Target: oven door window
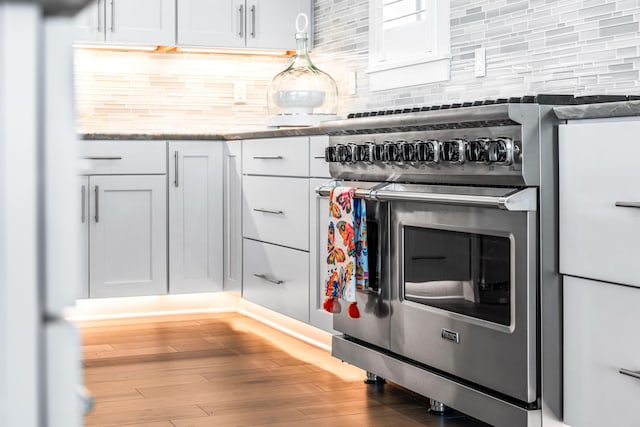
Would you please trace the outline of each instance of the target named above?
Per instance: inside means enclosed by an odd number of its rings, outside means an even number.
[[[506,237],[424,228],[404,226],[404,266],[403,295],[406,300],[504,325],[510,325],[511,299],[511,240]]]

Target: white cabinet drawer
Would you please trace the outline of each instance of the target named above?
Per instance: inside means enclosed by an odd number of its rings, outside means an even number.
[[[276,138],[247,140],[243,141],[243,174],[272,175],[301,176],[305,177],[309,176],[309,137],[290,137],[288,138]]]
[[[628,427],[640,425],[640,379],[620,374],[621,368],[640,373],[640,290],[629,287],[569,277],[564,277],[564,422],[575,427],[592,427],[611,426]]]
[[[166,141],[127,141],[119,140],[117,141],[84,141],[79,144],[79,151],[83,164],[81,173],[90,175],[135,174],[166,174],[167,166]]]
[[[640,134],[640,121],[609,122],[560,125],[559,161],[560,239],[560,273],[637,286],[640,285],[640,209],[631,207],[619,207],[616,203],[640,202],[640,169],[637,165],[637,160],[640,156],[640,141],[631,137]]]
[[[308,284],[309,274],[309,253],[246,239],[243,246],[243,298],[288,316],[304,322],[309,322],[309,288]]]
[[[304,250],[309,250],[309,206],[308,202],[309,180],[305,178],[273,177],[260,176],[243,176],[243,236],[250,238]]]
[[[310,139],[310,177],[330,177],[329,164],[325,160],[325,148],[328,146],[329,140],[328,136],[312,136]]]

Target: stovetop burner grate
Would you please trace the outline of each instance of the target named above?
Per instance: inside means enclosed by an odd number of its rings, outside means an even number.
[[[348,114],[347,119],[356,118],[382,116],[429,111],[452,109],[476,106],[513,103],[526,104],[553,105],[577,105],[610,102],[616,102],[636,100],[640,100],[640,95],[598,95],[578,96],[562,94],[540,94],[535,96],[531,95],[517,97],[501,98],[458,103],[408,108],[352,113]]]

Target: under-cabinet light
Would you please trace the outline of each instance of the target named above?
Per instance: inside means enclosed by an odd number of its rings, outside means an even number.
[[[97,44],[75,44],[74,47],[83,49],[106,50],[129,51],[139,51],[165,53],[187,53],[210,54],[256,55],[269,56],[291,56],[296,52],[292,50],[271,50],[249,49],[239,48],[235,49],[231,48],[211,48],[189,47],[163,46],[165,45],[151,46],[119,45]]]

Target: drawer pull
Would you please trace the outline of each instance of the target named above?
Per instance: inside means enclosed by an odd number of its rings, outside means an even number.
[[[256,277],[264,280],[274,284],[279,285],[285,283],[281,280],[277,280],[268,278],[266,275],[262,274],[252,274]]]
[[[278,160],[283,159],[283,156],[277,155],[279,156],[253,156],[253,159],[270,160]]]
[[[314,159],[325,159],[325,156],[314,156]]]
[[[257,212],[270,213],[268,214],[283,215],[284,213],[284,212],[280,210],[272,210],[260,208],[254,208],[253,210]]]
[[[122,160],[122,157],[120,156],[90,156],[88,157],[83,157],[84,159],[91,160]]]
[[[631,202],[617,201],[616,203],[615,201],[615,206],[620,207],[636,208],[640,208],[640,202]]]
[[[640,371],[632,371],[627,369],[621,368],[620,367],[619,373],[625,375],[638,379],[640,379]]]

